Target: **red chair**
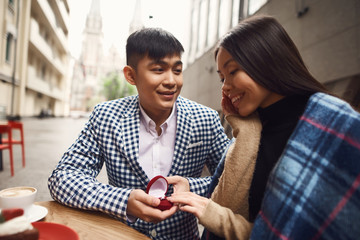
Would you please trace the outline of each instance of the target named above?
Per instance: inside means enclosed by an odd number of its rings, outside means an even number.
[[[13,154],[12,143],[10,142],[8,143],[1,143],[0,145],[0,149],[1,151],[5,149],[9,149],[10,158],[10,162],[11,176],[14,176],[14,169],[13,158]],[[7,134],[8,138],[11,139],[12,139],[11,127],[8,125],[0,125],[0,135]]]
[[[8,135],[8,138],[3,138],[2,141],[4,143],[9,143],[10,140],[12,144],[21,144],[22,150],[22,166],[25,167],[25,151],[24,140],[23,125],[21,122],[13,121],[8,121],[8,125],[10,126],[11,130],[16,129],[20,131],[20,139],[12,139],[12,137]]]

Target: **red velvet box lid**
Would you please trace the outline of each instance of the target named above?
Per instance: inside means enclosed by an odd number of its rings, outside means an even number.
[[[159,175],[151,179],[147,186],[146,193],[147,193],[152,196],[158,197],[160,200],[161,201],[159,206],[157,208],[163,211],[163,210],[167,210],[171,208],[173,205],[172,203],[167,200],[165,195],[168,189],[168,183],[166,179],[163,176]]]

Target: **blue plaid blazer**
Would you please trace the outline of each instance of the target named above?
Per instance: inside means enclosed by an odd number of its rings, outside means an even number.
[[[344,239],[349,240],[360,239],[360,114],[351,108],[350,105],[339,99],[322,93],[317,93],[310,98],[305,111],[287,144],[282,156],[270,175],[261,209],[254,223],[251,239],[294,239],[305,240],[310,239],[314,240],[321,239],[335,240]]]
[[[141,189],[145,190],[149,179],[138,162],[139,152],[139,137],[140,115],[138,95],[101,103],[96,106],[87,123],[75,142],[64,154],[48,181],[48,186],[53,199],[68,206],[85,209],[101,211],[126,222],[126,211],[128,197],[132,189]],[[218,113],[214,110],[181,97],[177,98],[177,128],[173,162],[169,175],[180,175],[189,179],[191,191],[203,196],[207,193],[211,177],[199,178],[206,163],[211,173],[213,173],[229,141],[222,127]],[[132,227],[154,239],[199,239],[199,234],[196,219],[192,214],[179,211],[170,218],[158,224],[147,223],[139,219],[134,223],[127,222]],[[109,184],[99,183],[96,178],[105,163]],[[171,188],[167,194],[173,193]]]

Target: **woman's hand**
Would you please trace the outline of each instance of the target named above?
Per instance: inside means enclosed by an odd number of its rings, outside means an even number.
[[[179,205],[179,209],[182,211],[188,212],[193,214],[198,218],[199,218],[203,215],[207,205],[208,205],[210,199],[203,197],[191,192],[178,192],[180,193],[175,193],[171,195],[171,197],[166,198],[175,205]]]
[[[229,97],[227,96],[226,95],[223,90],[222,95],[222,99],[221,103],[223,114],[226,116],[232,114],[238,114],[238,112],[233,105]]]
[[[174,193],[183,192],[189,192],[190,190],[190,188],[188,180],[186,178],[178,176],[172,176],[170,177],[166,177],[168,184],[172,184],[174,188]]]
[[[189,183],[187,179],[179,176],[174,176],[170,177],[165,177],[169,184],[173,184],[174,188],[174,192],[171,196],[166,199],[175,204],[173,206],[179,206],[180,210],[194,214],[198,218],[202,216],[207,205],[209,201],[209,199],[200,196],[194,193],[190,192],[190,188]]]

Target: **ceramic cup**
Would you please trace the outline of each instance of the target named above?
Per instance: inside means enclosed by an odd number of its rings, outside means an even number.
[[[23,186],[19,186],[21,187],[13,187],[4,189],[0,191],[0,208],[2,209],[15,208],[20,208],[24,209],[25,213],[26,214],[34,202],[37,193],[37,189],[33,187]]]

